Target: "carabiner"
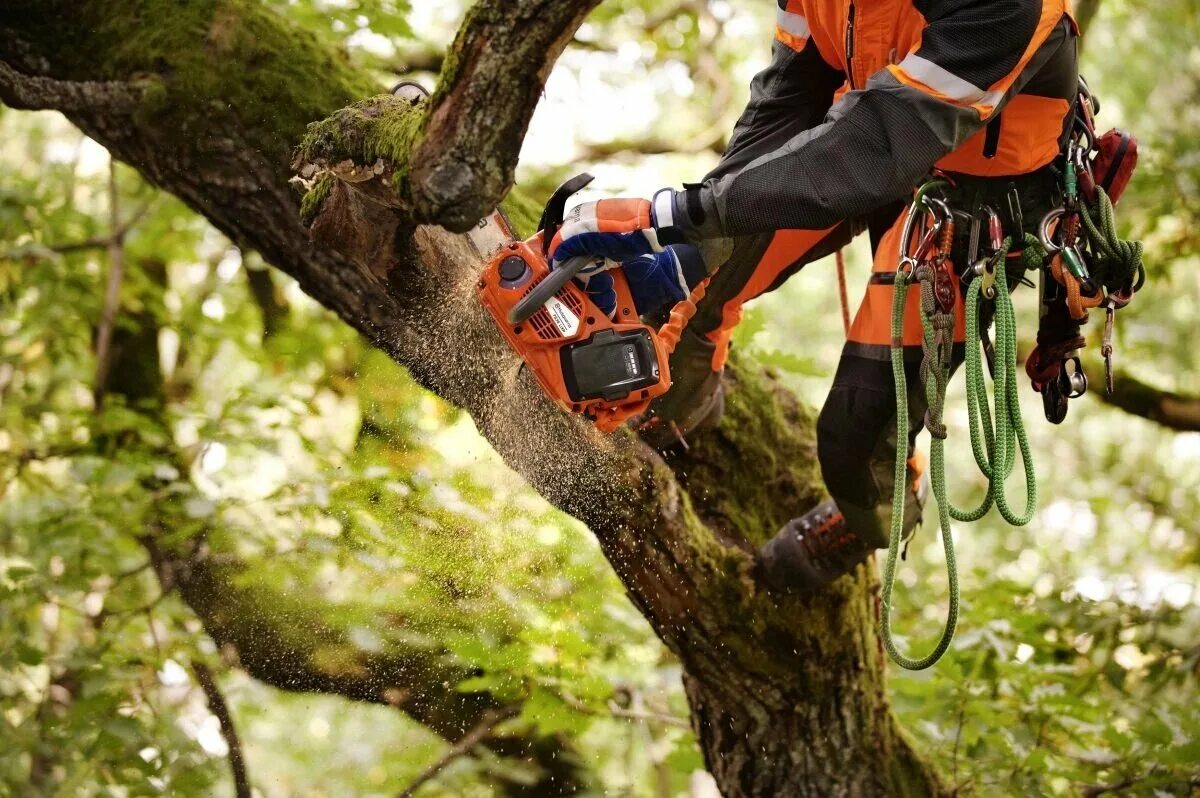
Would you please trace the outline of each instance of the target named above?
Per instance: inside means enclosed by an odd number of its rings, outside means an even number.
[[[1039,226],[1039,238],[1042,244],[1050,255],[1056,254],[1064,248],[1054,241],[1050,232],[1050,228],[1064,216],[1067,211],[1065,207],[1060,207],[1050,210],[1042,219]]]
[[[1059,253],[1068,270],[1080,283],[1082,288],[1091,293],[1095,288],[1081,252],[1075,244],[1069,247],[1060,247]]]
[[[905,221],[901,236],[898,272],[905,267],[909,268],[906,277],[911,277],[931,246],[936,242],[938,235],[942,228],[942,223],[931,208],[924,206],[927,200],[923,198],[921,204],[913,203]],[[914,253],[909,254],[914,222],[922,209],[934,219],[934,223],[923,235]]]
[[[906,280],[911,279],[919,263],[917,259],[920,255],[919,250],[916,257],[909,254],[914,225],[921,210],[933,215],[935,224],[933,230],[927,235],[922,243],[921,248],[926,247],[926,241],[931,241],[940,227],[934,209],[929,206],[926,191],[945,184],[936,180],[930,180],[919,188],[916,196],[907,208],[898,247],[898,256],[897,276],[898,280],[902,274]],[[942,203],[943,207],[948,211],[948,206]]]

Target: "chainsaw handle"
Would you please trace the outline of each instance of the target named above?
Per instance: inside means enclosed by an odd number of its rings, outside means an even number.
[[[595,178],[590,174],[585,172],[577,175],[566,181],[557,188],[545,206],[537,229],[542,232],[541,246],[543,255],[548,256],[551,243],[562,225],[566,211],[566,205],[570,198],[592,182]]]
[[[593,257],[582,255],[571,258],[562,265],[554,269],[532,288],[508,313],[509,323],[518,324],[524,322],[553,297],[572,279],[584,269],[593,263]]]

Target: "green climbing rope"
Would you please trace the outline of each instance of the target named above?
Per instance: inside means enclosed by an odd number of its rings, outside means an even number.
[[[1135,292],[1140,289],[1146,278],[1142,261],[1144,248],[1142,241],[1121,239],[1116,230],[1114,207],[1103,187],[1096,187],[1097,198],[1090,208],[1087,203],[1080,204],[1080,215],[1091,255],[1091,270],[1105,287],[1111,290],[1120,290],[1127,285]]]
[[[1036,482],[1028,439],[1020,413],[1016,359],[1017,339],[1015,313],[1007,287],[1005,266],[1012,242],[1011,237],[1005,239],[999,251],[991,258],[990,267],[1000,277],[994,290],[995,322],[996,327],[995,426],[989,408],[985,366],[979,343],[979,313],[985,297],[983,279],[974,279],[968,287],[966,301],[966,324],[970,335],[967,343],[965,364],[967,384],[969,428],[973,455],[980,470],[988,480],[988,489],[979,506],[973,510],[963,511],[950,504],[949,515],[959,522],[971,522],[983,518],[994,503],[1006,521],[1015,526],[1026,526],[1032,519],[1037,503]],[[1018,452],[1021,458],[1025,479],[1025,511],[1019,516],[1010,508],[1005,491],[1005,481],[1015,468]],[[1023,245],[1021,266],[1023,270],[1041,269],[1045,262],[1045,251],[1035,236],[1027,235]],[[942,441],[934,440],[933,445],[940,446]]]
[[[959,582],[950,520],[977,521],[995,504],[1008,522],[1021,527],[1031,521],[1037,503],[1036,482],[1029,444],[1020,413],[1016,371],[1016,319],[1007,285],[1007,255],[1013,243],[1009,237],[987,265],[992,275],[1000,275],[992,297],[984,296],[984,280],[978,277],[969,284],[966,301],[968,406],[973,454],[989,485],[980,506],[968,512],[954,508],[947,495],[944,452],[945,434],[941,419],[950,367],[949,352],[943,322],[941,335],[931,319],[932,292],[927,280],[923,280],[922,320],[925,352],[922,375],[930,412],[927,417],[932,435],[930,466],[932,488],[938,505],[939,525],[946,558],[949,589],[949,609],[944,630],[932,653],[920,659],[911,659],[896,649],[891,630],[892,595],[903,528],[905,496],[907,488],[907,453],[897,446],[894,482],[891,533],[883,580],[880,634],[889,655],[902,668],[921,671],[935,664],[946,653],[953,638],[959,614]],[[907,291],[921,270],[904,268],[903,263],[896,276],[891,323],[891,357],[896,393],[896,441],[908,440],[908,392],[902,340]],[[980,343],[979,313],[984,301],[995,301],[997,371],[994,388],[995,422],[993,426]],[[1017,516],[1009,505],[1004,486],[1020,453],[1026,482],[1025,512]],[[1046,253],[1035,237],[1026,235],[1020,265],[1024,268],[1042,268]],[[921,199],[932,187],[918,193],[915,208],[921,208]],[[929,363],[931,349],[936,352],[936,363]]]

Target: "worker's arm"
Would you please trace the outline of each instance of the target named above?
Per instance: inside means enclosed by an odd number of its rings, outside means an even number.
[[[707,275],[708,267],[697,248],[682,243],[669,247],[653,233],[660,223],[670,226],[671,218],[656,218],[654,205],[643,200],[603,200],[578,206],[571,211],[550,247],[556,263],[561,264],[580,254],[603,258],[582,272],[589,293],[600,309],[610,313],[617,305],[611,277],[601,273],[622,263],[638,310],[643,313],[684,298]],[[798,133],[821,124],[844,77],[823,59],[811,39],[804,17],[780,8],[776,21],[771,63],[751,81],[749,102],[737,123],[723,157],[706,181],[736,173],[760,155],[779,148]],[[673,193],[666,189],[657,196],[670,208]]]
[[[597,305],[608,313],[615,309],[616,299],[611,278],[602,272],[619,264],[624,267],[639,312],[645,313],[682,299],[707,275],[708,267],[697,248],[681,242],[669,247],[654,234],[659,224],[671,225],[670,218],[658,219],[654,204],[643,200],[604,200],[583,204],[570,211],[550,248],[558,265],[582,253],[599,259],[580,276]],[[737,123],[723,157],[706,181],[735,173],[765,152],[774,151],[800,132],[820,124],[831,107],[836,90],[844,80],[842,73],[825,62],[808,36],[807,24],[802,16],[779,9],[770,64],[752,80],[749,102]],[[671,190],[658,193],[659,210],[672,204]]]
[[[933,3],[919,49],[872,76],[865,88],[845,94],[820,125],[794,136],[736,170],[709,178],[672,196],[671,223],[688,240],[736,236],[786,228],[821,229],[846,218],[867,213],[910,192],[935,163],[977,132],[1038,69],[1033,57],[1050,37],[1066,37],[1060,2],[1029,0],[963,0]],[[656,205],[667,205],[661,194]]]
[[[802,15],[780,8],[777,13],[771,63],[753,78],[749,102],[738,120],[721,161],[705,181],[736,173],[765,153],[777,150],[793,137],[820,124],[832,106],[835,93],[845,80],[842,73],[824,60],[809,35],[808,23]],[[787,6],[786,0],[780,0],[780,6]]]

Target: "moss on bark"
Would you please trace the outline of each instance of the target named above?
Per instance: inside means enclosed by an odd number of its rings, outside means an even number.
[[[385,93],[358,101],[322,120],[309,124],[298,149],[298,159],[307,163],[334,165],[348,161],[358,166],[369,166],[382,159],[392,171],[393,185],[401,198],[407,194],[407,179],[411,152],[423,129],[426,117],[422,105],[415,105],[406,99]]]
[[[822,499],[822,482],[817,464],[814,415],[811,409],[801,404],[765,370],[734,355],[727,375],[726,410],[718,431],[698,437],[675,466],[703,518],[723,534],[757,548],[771,538],[788,521]]]
[[[300,215],[301,223],[306,227],[310,227],[317,216],[320,212],[325,201],[331,194],[336,184],[336,179],[333,175],[326,173],[319,176],[311,187],[302,198],[300,206]]]
[[[287,152],[309,122],[350,101],[378,90],[377,84],[352,67],[344,54],[332,50],[307,31],[282,23],[276,14],[253,0],[93,0],[86,2],[52,1],[12,13],[5,26],[18,31],[23,42],[55,52],[55,77],[71,80],[136,80],[144,84],[143,101],[133,119],[141,127],[173,130],[180,150],[194,149],[188,143],[212,129],[219,118],[232,117],[262,145],[262,153],[277,157]]]

